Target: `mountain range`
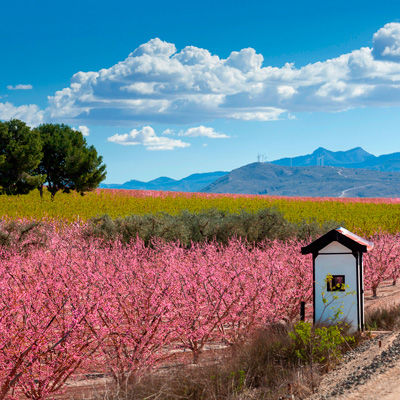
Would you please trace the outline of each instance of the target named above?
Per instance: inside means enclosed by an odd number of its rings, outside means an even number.
[[[101,184],[102,188],[196,192],[220,193],[265,194],[274,195],[297,196],[359,197],[400,197],[400,152],[379,156],[373,155],[358,147],[350,150],[333,152],[320,147],[311,154],[290,158],[284,158],[267,163],[253,163],[228,172],[219,171],[215,172],[194,174],[180,180],[163,177],[147,182],[132,180],[122,184]]]
[[[132,180],[124,183],[125,184],[101,184],[100,188],[123,189],[148,190],[177,191],[188,192],[200,192],[205,187],[219,178],[229,173],[227,172],[216,171],[218,172],[202,173],[193,174],[180,180],[175,180],[168,177],[161,177],[148,182],[144,182],[136,180]]]
[[[320,147],[311,154],[290,158],[284,158],[270,162],[273,164],[284,166],[291,166],[295,167],[304,166],[330,166],[348,168],[357,168],[375,170],[381,171],[400,172],[400,152],[379,156],[378,157],[367,152],[360,147],[355,148],[347,151],[341,151],[333,152]]]
[[[364,169],[331,167],[331,166],[288,167],[269,163],[253,163],[235,170],[207,186],[201,192],[212,193],[263,194],[271,195],[292,196],[337,197],[400,197],[400,172],[375,171]]]

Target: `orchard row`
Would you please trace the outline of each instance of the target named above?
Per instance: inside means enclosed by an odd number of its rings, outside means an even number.
[[[207,344],[216,343],[233,344],[258,328],[280,320],[291,321],[298,318],[301,301],[310,304],[312,292],[312,263],[309,257],[301,255],[300,247],[306,243],[274,241],[259,243],[257,247],[238,240],[231,240],[226,246],[215,243],[194,244],[188,248],[155,240],[148,248],[139,240],[123,245],[119,242],[104,242],[84,238],[82,224],[72,224],[62,227],[48,226],[49,234],[45,247],[33,229],[0,251],[0,399],[16,398],[22,394],[31,399],[44,399],[63,388],[66,379],[76,372],[104,371],[120,382],[132,374],[138,374],[163,362],[175,352],[185,350],[192,354],[192,361],[197,362]],[[376,288],[383,279],[397,279],[399,272],[399,237],[381,234],[371,239],[375,244],[375,249],[365,258],[365,274],[367,287]]]

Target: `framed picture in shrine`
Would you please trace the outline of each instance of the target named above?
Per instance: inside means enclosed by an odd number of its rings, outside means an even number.
[[[327,278],[327,290],[328,292],[341,291],[345,291],[345,275],[328,275]]]

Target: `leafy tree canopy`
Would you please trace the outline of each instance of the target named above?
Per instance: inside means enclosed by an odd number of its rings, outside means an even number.
[[[53,197],[60,190],[66,193],[75,190],[82,194],[87,191],[95,189],[106,176],[106,165],[102,163],[102,157],[98,155],[96,149],[92,146],[88,146],[86,141],[81,132],[74,130],[67,125],[59,124],[42,124],[37,129],[41,138],[43,149],[43,157],[38,167],[37,172],[46,176],[47,188]],[[43,186],[41,185],[40,189],[42,194]]]
[[[36,170],[43,155],[40,136],[38,132],[29,128],[25,123],[19,120],[14,119],[7,122],[0,122],[0,193],[12,195],[21,194],[25,194],[41,185],[45,181],[46,177]]]

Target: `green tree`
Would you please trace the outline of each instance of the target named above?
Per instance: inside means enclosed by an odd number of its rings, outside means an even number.
[[[38,132],[29,128],[23,121],[13,119],[7,122],[0,122],[0,193],[9,195],[26,194],[30,191],[36,188],[44,182],[46,177],[37,171],[36,169],[39,164],[43,154],[40,136]]]
[[[43,148],[43,157],[38,168],[38,173],[46,175],[47,188],[51,194],[53,199],[58,190],[68,193],[73,189],[82,194],[87,191],[97,188],[101,181],[105,180],[106,172],[106,165],[102,163],[102,157],[98,155],[96,149],[92,146],[88,146],[86,141],[81,132],[74,130],[67,125],[59,124],[42,124],[37,129],[41,137]],[[42,184],[39,188],[42,197],[43,189]]]

